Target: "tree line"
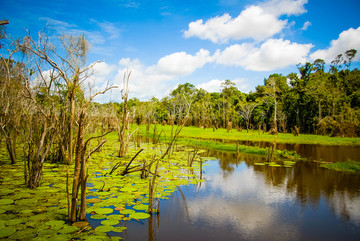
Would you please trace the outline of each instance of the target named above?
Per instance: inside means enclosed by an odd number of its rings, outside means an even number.
[[[257,86],[255,91],[248,93],[242,93],[232,81],[226,79],[221,85],[221,91],[211,93],[201,89],[197,89],[194,85],[189,83],[181,84],[167,96],[160,100],[152,97],[149,101],[141,101],[136,98],[129,99],[127,109],[131,122],[139,124],[145,123],[149,126],[154,123],[163,124],[175,124],[182,119],[187,103],[191,103],[191,109],[187,124],[204,128],[218,128],[256,130],[274,133],[280,132],[285,133],[293,132],[295,134],[303,133],[347,137],[360,137],[360,71],[356,68],[351,70],[351,63],[356,54],[356,50],[352,49],[337,56],[331,63],[328,71],[325,71],[326,62],[318,58],[313,63],[297,64],[298,73],[291,73],[286,76],[279,74],[273,74],[264,79],[264,84]],[[115,109],[115,113],[121,113],[124,108],[124,103],[108,103],[103,105]]]

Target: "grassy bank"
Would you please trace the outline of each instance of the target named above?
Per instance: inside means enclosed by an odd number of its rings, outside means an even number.
[[[345,162],[328,163],[322,164],[321,163],[321,167],[322,167],[335,170],[338,171],[343,171],[355,173],[360,174],[360,162],[352,161],[353,160],[349,160]]]
[[[224,130],[220,130],[215,132],[193,127],[185,127],[181,132],[176,142],[178,144],[188,146],[194,146],[202,148],[224,151],[239,152],[249,154],[264,155],[268,155],[270,148],[263,148],[255,146],[236,144],[239,140],[235,137],[239,136],[234,132],[225,133],[224,135],[216,135]],[[161,141],[168,141],[171,134],[171,126],[157,126],[157,139]],[[301,159],[301,156],[294,151],[280,150],[275,150],[274,155],[285,158],[296,159]],[[150,138],[153,138],[153,129],[148,132],[146,132],[145,126],[141,126],[141,133]],[[271,142],[273,142],[275,137],[271,135]],[[175,126],[172,132],[175,132],[176,128]]]
[[[191,139],[215,140],[230,141],[234,142],[237,141],[267,142],[273,142],[275,137],[276,136],[270,134],[257,131],[249,130],[249,133],[245,130],[240,131],[234,130],[229,131],[229,132],[225,129],[218,129],[214,131],[210,128],[206,129],[195,127],[184,127],[180,134],[180,138]],[[349,138],[333,137],[317,135],[303,134],[298,135],[300,136],[295,136],[291,134],[278,133],[277,138],[277,143],[302,144],[336,145],[351,145],[360,146],[360,138]],[[167,126],[157,125],[157,133],[163,132],[164,133],[171,133],[171,126]],[[146,133],[146,126],[142,124],[141,129],[141,133]],[[153,124],[148,135],[151,136],[153,132]]]

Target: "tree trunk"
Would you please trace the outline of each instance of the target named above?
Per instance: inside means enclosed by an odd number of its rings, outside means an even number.
[[[73,162],[73,127],[74,123],[75,107],[75,90],[73,89],[70,94],[69,99],[69,111],[70,117],[69,115],[68,132],[68,153],[67,164],[72,164]]]
[[[80,209],[79,220],[81,220],[82,221],[86,219],[86,184],[87,180],[86,167],[85,148],[82,152],[81,168],[80,175],[81,193],[81,200]]]
[[[78,134],[76,147],[74,175],[72,192],[71,213],[71,217],[70,218],[71,222],[76,222],[77,218],[78,204],[78,196],[80,184],[80,179],[81,159],[83,149],[84,141],[84,125],[85,113],[81,112],[79,120]]]
[[[7,151],[8,151],[11,162],[11,164],[16,164],[17,160],[16,162],[15,146],[16,145],[14,140],[9,136],[7,137],[6,138],[6,143]]]
[[[33,189],[37,187],[41,179],[42,171],[42,164],[40,160],[33,160],[33,163],[31,167],[31,171],[29,175],[29,185],[28,183],[29,188]]]

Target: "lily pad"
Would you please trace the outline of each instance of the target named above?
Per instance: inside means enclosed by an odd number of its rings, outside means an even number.
[[[264,163],[254,163],[254,165],[263,166],[266,164]]]
[[[60,226],[65,224],[65,222],[61,220],[52,220],[47,222],[44,224],[51,226]]]
[[[103,200],[96,198],[92,198],[94,199],[88,199],[87,198],[86,203],[97,203],[102,201]]]
[[[146,219],[150,217],[151,216],[147,213],[141,212],[136,212],[134,213],[129,215],[130,218],[137,219]]]
[[[74,226],[78,228],[83,228],[89,225],[89,223],[85,221],[78,221],[80,222],[76,222],[71,225]]]
[[[36,229],[28,228],[20,230],[19,230],[12,234],[9,238],[15,240],[23,240],[26,236],[26,239],[32,239],[36,234]]]
[[[126,227],[116,227],[111,231],[116,232],[122,232],[128,228]]]
[[[92,219],[105,219],[106,217],[106,215],[102,214],[95,214],[89,217]]]
[[[98,232],[110,232],[114,230],[114,227],[109,225],[101,225],[103,226],[99,226],[95,228],[95,231]]]
[[[59,233],[64,234],[68,234],[76,231],[80,229],[79,228],[75,226],[71,226],[65,225],[63,228],[58,231]]]
[[[100,222],[102,223],[100,224],[105,225],[112,225],[110,226],[115,225],[116,225],[120,222],[116,220],[104,220]]]
[[[132,187],[125,187],[120,189],[122,190],[120,191],[125,192],[132,192],[137,191],[137,189]]]
[[[119,212],[122,214],[131,214],[135,213],[135,211],[131,209],[126,209]]]
[[[14,203],[14,200],[10,199],[0,199],[0,205],[3,205],[10,204]]]
[[[120,215],[116,214],[114,215],[108,215],[106,218],[106,219],[111,220],[121,220],[124,216],[125,215]]]
[[[94,210],[97,214],[111,214],[114,210],[111,208],[98,208]]]
[[[9,236],[16,232],[16,228],[14,227],[4,227],[6,228],[1,228],[0,231],[0,238],[4,238]]]
[[[148,210],[148,205],[143,204],[139,204],[134,206],[133,205],[133,209],[138,210]]]

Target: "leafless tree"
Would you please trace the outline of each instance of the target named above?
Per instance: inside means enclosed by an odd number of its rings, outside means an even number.
[[[258,105],[258,103],[251,103],[251,102],[240,106],[240,110],[239,112],[240,114],[244,119],[246,123],[247,133],[249,130],[249,128],[252,115],[254,110]]]

